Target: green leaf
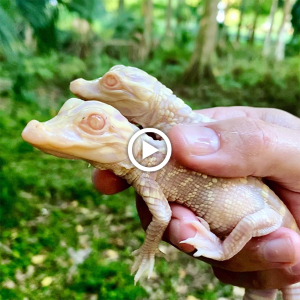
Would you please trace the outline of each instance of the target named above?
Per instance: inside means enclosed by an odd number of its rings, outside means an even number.
[[[17,51],[20,46],[18,42],[19,41],[16,29],[15,28],[13,20],[11,19],[2,6],[0,6],[0,18],[1,22],[0,31],[0,49],[3,53],[5,57],[10,58],[15,55]]]
[[[74,0],[70,1],[64,0],[58,0],[58,3],[63,4],[69,11],[78,13],[81,18],[85,19],[89,22],[92,22],[94,19],[103,17],[105,13],[105,9],[104,4],[102,0]]]
[[[56,48],[57,44],[56,22],[58,18],[58,11],[57,6],[52,5],[46,0],[15,0],[20,12],[26,21],[30,24],[33,29],[38,42],[38,47],[41,52],[48,52],[52,48]]]

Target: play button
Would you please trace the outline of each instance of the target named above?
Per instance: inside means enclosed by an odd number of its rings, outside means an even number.
[[[142,141],[142,159],[144,159],[157,152],[158,151],[159,151],[158,149],[148,143],[144,141]]]
[[[143,171],[147,172],[151,172],[156,171],[164,167],[168,162],[171,156],[171,144],[168,138],[164,133],[157,129],[153,128],[146,128],[136,132],[131,138],[128,145],[128,155],[130,160],[134,166]],[[138,162],[133,153],[133,148],[137,138],[146,133],[153,133],[160,136],[163,140],[158,141],[150,139],[148,141],[142,140],[141,149],[141,153],[140,162]],[[158,151],[165,155],[164,160],[156,165],[152,166],[145,167],[147,166],[142,165],[144,159],[149,157]]]

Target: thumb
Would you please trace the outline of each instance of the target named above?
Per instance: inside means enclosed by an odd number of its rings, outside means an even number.
[[[243,177],[247,176],[266,177],[279,183],[286,188],[296,192],[300,192],[300,132],[296,130],[265,122],[261,120],[247,117],[243,117],[202,124],[182,124],[174,126],[170,131],[168,135],[171,141],[173,150],[172,156],[181,164],[187,167],[212,176],[221,177]]]

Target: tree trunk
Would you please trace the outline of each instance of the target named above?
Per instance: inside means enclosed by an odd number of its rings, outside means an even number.
[[[225,50],[226,48],[227,43],[229,39],[228,32],[227,33],[228,16],[228,12],[230,8],[232,0],[229,0],[225,1],[225,3],[226,7],[225,8],[225,14],[224,18],[223,27],[222,25],[220,29],[219,27],[220,32],[219,33],[219,42],[218,47]]]
[[[24,42],[25,46],[29,49],[33,49],[36,50],[36,40],[34,39],[34,35],[31,25],[30,27],[28,23],[26,26],[25,24],[25,31],[24,38],[25,36]]]
[[[246,2],[246,0],[241,0],[240,11],[240,18],[238,26],[237,34],[236,38],[236,42],[239,42],[240,38],[240,33],[243,20],[245,8]]]
[[[268,56],[270,53],[271,42],[271,38],[274,21],[275,14],[278,6],[278,0],[272,0],[272,4],[269,17],[270,25],[270,27],[267,33],[265,38],[264,43],[262,55],[264,56]]]
[[[124,0],[119,0],[118,10],[120,12],[118,13],[122,13],[124,9]]]
[[[184,74],[184,82],[194,83],[199,82],[201,78],[206,77],[212,76],[211,65],[211,58],[215,51],[217,31],[218,27],[216,19],[218,9],[217,7],[219,0],[205,0],[205,4],[204,13],[199,23],[199,27],[195,43],[195,47],[189,64]]]
[[[260,0],[256,0],[255,3],[255,14],[252,26],[252,30],[250,35],[249,36],[249,44],[253,45],[255,38],[255,33],[257,22],[260,12]]]
[[[168,4],[166,12],[166,24],[165,33],[165,37],[168,38],[172,36],[171,26],[172,10],[172,0],[168,0]]]
[[[182,22],[183,20],[182,15],[182,11],[184,4],[185,6],[185,1],[183,0],[178,0],[177,4],[176,15],[176,19],[177,27],[179,27],[179,26]]]
[[[284,59],[285,45],[285,35],[287,31],[286,25],[289,20],[290,16],[291,9],[292,5],[292,1],[290,0],[285,0],[284,4],[283,15],[282,21],[278,32],[278,36],[275,48],[275,58],[278,62],[279,61]]]
[[[152,35],[153,7],[152,0],[145,0],[143,9],[144,21],[144,30],[140,49],[139,54],[141,60],[145,60],[148,56],[150,51],[151,51],[152,41]]]

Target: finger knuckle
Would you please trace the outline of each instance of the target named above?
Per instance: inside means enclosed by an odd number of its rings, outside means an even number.
[[[273,142],[273,136],[265,122],[261,120],[253,118],[247,117],[242,119],[244,124],[238,132],[239,133],[239,137],[244,154],[250,156],[256,156],[267,150]]]

